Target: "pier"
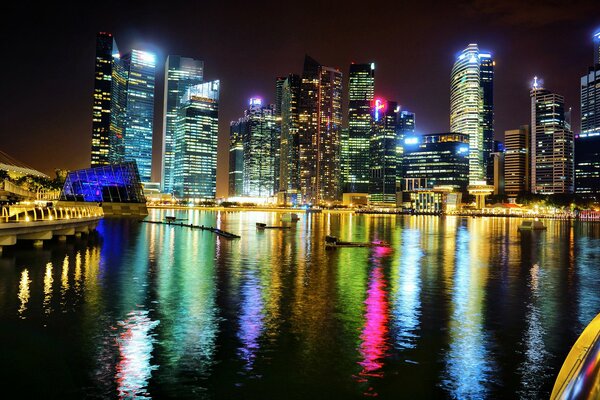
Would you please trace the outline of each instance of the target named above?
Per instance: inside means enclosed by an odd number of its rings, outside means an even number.
[[[229,239],[233,239],[240,238],[240,236],[214,227],[209,227],[202,225],[198,225],[179,223],[168,221],[167,222],[163,221],[149,221],[143,220],[139,222],[156,224],[165,225],[185,227],[202,230],[205,231],[209,231],[214,233],[219,236]]]

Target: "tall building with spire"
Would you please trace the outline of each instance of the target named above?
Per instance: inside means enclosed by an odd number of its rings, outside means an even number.
[[[340,140],[342,117],[342,73],[337,69],[324,66],[310,57],[306,55],[300,88],[299,134],[299,153],[300,187],[303,202],[309,204],[319,204],[339,201],[341,196]]]
[[[451,78],[450,121],[450,130],[468,135],[469,141],[469,182],[488,180],[490,184],[493,179],[493,170],[487,170],[493,148],[493,117],[493,98],[494,62],[490,53],[481,51],[477,44],[470,44],[458,56],[452,69]]]
[[[357,64],[350,64],[349,80],[348,134],[342,146],[346,149],[345,172],[344,192],[353,193],[367,193],[369,188],[369,176],[370,172],[369,161],[370,136],[373,122],[371,109],[374,97],[375,63]]]
[[[580,132],[575,138],[575,181],[576,192],[582,196],[591,199],[600,200],[600,32],[593,34],[594,55],[593,64],[589,67],[586,75],[580,78],[581,108],[580,120],[581,124]]]
[[[104,32],[98,32],[96,40],[95,78],[94,82],[93,103],[92,136],[91,155],[91,167],[109,164],[111,108],[112,88],[113,58],[113,52],[119,53],[112,34]]]
[[[552,92],[542,87],[535,76],[533,86],[530,92],[531,100],[531,143],[530,147],[531,155],[531,189],[533,193],[544,194],[553,194],[574,193],[574,148],[573,133],[567,120],[563,96]]]
[[[177,117],[182,100],[188,88],[203,82],[203,78],[204,66],[202,61],[176,55],[169,55],[166,60],[165,67],[164,104],[163,136],[162,149],[162,163],[161,188],[164,193],[172,193],[173,189],[174,155],[174,138],[177,125]]]

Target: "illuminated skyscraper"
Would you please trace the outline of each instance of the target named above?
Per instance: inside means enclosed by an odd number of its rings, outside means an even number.
[[[297,202],[297,195],[300,189],[299,148],[299,115],[300,93],[300,76],[291,73],[284,81],[282,86],[281,103],[281,127],[280,150],[280,183],[279,188],[282,198],[278,199],[280,203],[293,203]]]
[[[340,146],[340,140],[342,116],[341,104],[342,96],[342,73],[337,69],[323,66],[310,57],[306,55],[300,89],[299,141],[300,186],[302,197],[302,201],[309,204],[317,204],[338,201],[341,195]]]
[[[463,133],[449,133],[431,134],[420,136],[410,136],[405,138],[403,164],[403,191],[426,188],[432,188],[438,185],[449,186],[462,192],[466,191],[469,181],[469,137]]]
[[[594,64],[588,69],[588,73],[582,77],[580,82],[581,96],[581,126],[580,133],[575,138],[575,191],[585,197],[600,200],[600,31],[593,36],[594,50]]]
[[[404,151],[404,138],[413,135],[415,132],[415,113],[403,109],[398,116],[397,133],[396,155],[397,159],[397,164],[396,181],[397,191],[401,191],[402,185],[402,159]]]
[[[213,200],[216,195],[216,180],[219,94],[220,82],[216,80],[192,86],[187,89],[181,101],[177,119],[177,126],[174,139],[174,192],[176,197],[191,200]]]
[[[515,130],[511,130],[505,131],[505,155],[504,166],[505,188],[505,193],[510,196],[515,196],[519,194],[530,190],[530,185],[529,181],[530,175],[529,171],[530,167],[530,131],[528,125],[524,125]]]
[[[244,158],[243,135],[243,131],[246,125],[238,122],[240,121],[232,121],[230,125],[229,159],[229,182],[228,197],[238,197],[243,195],[243,166]]]
[[[161,185],[163,193],[171,193],[173,189],[174,153],[173,139],[175,135],[177,116],[181,101],[187,89],[192,86],[202,83],[204,66],[202,61],[197,60],[176,55],[169,55],[166,60],[165,67],[164,108],[162,155],[162,172]]]
[[[127,161],[136,161],[142,183],[151,181],[153,124],[154,110],[155,63],[155,54],[134,49],[126,55],[113,54],[112,92],[111,105],[111,133],[109,162],[116,163]]]
[[[91,166],[94,167],[109,164],[110,137],[111,102],[112,84],[113,58],[113,51],[119,53],[111,33],[101,32],[97,34],[96,43],[95,75],[93,99],[92,141],[91,152]]]
[[[489,179],[487,166],[493,146],[493,75],[494,63],[489,52],[481,52],[476,44],[470,44],[467,48],[460,53],[453,67],[451,77],[450,121],[451,131],[468,135],[470,152],[469,157],[469,178],[471,182]],[[493,175],[493,170],[489,172]]]
[[[261,98],[252,98],[249,103],[249,107],[245,112],[243,117],[231,123],[231,144],[239,148],[239,140],[241,136],[242,148],[242,186],[241,195],[252,197],[271,197],[276,194],[279,186],[276,171],[279,148],[277,143],[279,139],[279,122],[275,115],[275,105],[263,106]],[[237,170],[239,163],[239,152],[231,153],[236,148],[230,147],[230,155],[234,157],[230,164],[230,170]],[[234,181],[234,194],[239,195],[239,181]],[[238,175],[231,178],[239,179]]]
[[[371,203],[383,203],[395,205],[396,201],[397,171],[398,167],[397,147],[398,139],[397,131],[398,119],[400,110],[396,102],[390,102],[380,99],[376,99],[373,104],[372,113],[372,127],[370,137],[369,166],[370,170],[368,189]]]
[[[574,149],[573,134],[565,117],[564,100],[563,96],[551,92],[540,86],[536,76],[531,93],[531,184],[533,193],[548,194],[573,193],[574,189]]]
[[[348,132],[347,143],[342,144],[347,150],[347,155],[345,177],[345,186],[344,191],[352,193],[367,193],[369,189],[369,178],[370,174],[369,161],[370,135],[372,126],[372,114],[371,109],[374,96],[375,68],[374,62],[366,64],[351,64],[349,75],[349,98],[348,121]]]

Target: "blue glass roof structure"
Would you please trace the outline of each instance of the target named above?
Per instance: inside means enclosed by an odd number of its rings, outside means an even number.
[[[103,166],[69,172],[65,182],[61,196],[61,200],[66,201],[99,202],[132,203],[145,203],[146,201],[137,166],[135,161],[130,161],[119,164]]]

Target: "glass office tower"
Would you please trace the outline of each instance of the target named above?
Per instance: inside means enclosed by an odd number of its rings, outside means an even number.
[[[396,102],[389,102],[381,99],[377,99],[373,102],[372,115],[372,127],[370,135],[369,160],[369,167],[370,171],[368,188],[369,198],[371,203],[382,204],[382,203],[395,205],[396,199],[397,163],[398,159],[397,154],[397,140],[398,142],[397,129],[398,119],[400,110]]]
[[[574,142],[573,134],[565,117],[564,97],[560,95],[550,92],[539,85],[536,77],[530,93],[531,99],[531,187],[532,193],[551,194],[574,193]]]
[[[450,125],[451,131],[468,135],[470,152],[469,157],[469,178],[471,182],[489,179],[487,166],[493,146],[493,76],[494,62],[488,52],[481,52],[476,44],[470,44],[467,48],[460,53],[452,69],[451,78]]]
[[[405,110],[401,110],[398,117],[397,130],[397,137],[396,150],[397,164],[396,181],[397,191],[401,191],[402,185],[402,161],[404,150],[404,141],[405,137],[412,136],[414,135],[416,127],[415,120],[415,113]]]
[[[187,89],[181,101],[174,140],[175,155],[174,160],[174,193],[176,197],[184,199],[197,201],[214,200],[216,196],[216,179],[219,99],[220,80],[216,80],[192,86]]]
[[[372,114],[371,109],[374,96],[374,85],[375,63],[351,64],[349,72],[349,99],[347,144],[341,145],[347,149],[347,155],[344,188],[344,192],[357,193],[367,193],[369,188],[369,159],[370,137],[372,125]]]
[[[588,73],[580,79],[581,107],[581,125],[580,134],[575,136],[575,186],[576,192],[586,198],[600,200],[600,54],[600,32],[593,35],[594,51],[594,58],[593,65],[588,69]]]
[[[300,76],[293,74],[289,74],[283,83],[281,96],[282,100],[281,113],[280,161],[280,183],[279,190],[283,193],[280,202],[285,204],[297,202],[297,196],[300,190],[299,148],[299,116],[300,94]]]
[[[91,156],[91,167],[109,164],[110,136],[111,108],[112,79],[113,63],[113,51],[118,52],[115,41],[110,33],[101,32],[97,34],[96,43],[95,76],[94,84],[93,101],[92,135]]]
[[[181,101],[187,89],[192,86],[202,83],[204,67],[203,61],[193,59],[176,55],[169,55],[166,60],[165,67],[164,108],[163,134],[162,153],[162,165],[161,188],[164,193],[172,193],[173,189],[174,153],[173,139],[175,135],[177,116]]]
[[[279,123],[276,115],[276,110],[274,105],[263,106],[261,98],[250,98],[249,107],[244,113],[243,117],[231,123],[231,143],[237,142],[241,135],[242,151],[242,195],[250,197],[272,197],[277,193],[279,186],[276,173],[279,148],[277,143],[279,138]],[[239,162],[237,157],[240,153],[235,153],[236,158],[229,167],[235,169]],[[239,194],[239,188],[236,181],[234,192]]]

